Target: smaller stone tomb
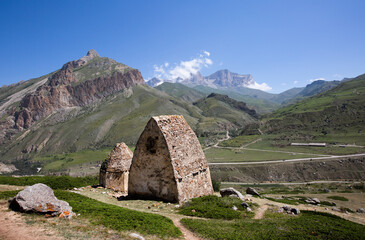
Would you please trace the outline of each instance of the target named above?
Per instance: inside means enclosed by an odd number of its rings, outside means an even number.
[[[138,141],[132,162],[129,179],[129,195],[134,195],[151,198],[163,199],[172,202],[177,202],[181,203],[192,198],[213,194],[210,172],[205,156],[198,140],[195,134],[182,116],[170,115],[164,116],[152,117],[145,128]]]
[[[132,152],[126,144],[122,142],[123,143],[117,143],[116,145],[102,164],[100,169],[99,184],[106,188],[113,189],[115,191],[128,192],[128,186],[129,172],[133,156]]]

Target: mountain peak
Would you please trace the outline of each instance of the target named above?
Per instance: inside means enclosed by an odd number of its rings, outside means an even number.
[[[93,49],[90,49],[87,53],[86,57],[87,56],[92,58],[99,57],[100,57],[98,53]]]

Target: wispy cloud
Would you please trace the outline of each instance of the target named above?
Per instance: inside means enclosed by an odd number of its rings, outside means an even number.
[[[204,51],[196,57],[190,60],[186,61],[182,61],[178,64],[176,64],[172,66],[167,62],[161,65],[154,65],[154,76],[158,78],[163,79],[172,80],[178,78],[186,79],[190,77],[192,75],[190,74],[195,74],[203,68],[213,64],[213,61],[209,58],[210,54],[210,52],[206,51]]]
[[[264,83],[260,84],[256,82],[253,82],[251,85],[247,86],[249,88],[261,90],[263,91],[267,91],[272,90],[272,86],[271,88],[268,84]]]
[[[324,78],[318,78],[314,79],[310,79],[309,82],[311,83],[315,81],[322,80],[327,80]]]
[[[294,81],[293,83],[294,85],[298,84],[298,81]]]

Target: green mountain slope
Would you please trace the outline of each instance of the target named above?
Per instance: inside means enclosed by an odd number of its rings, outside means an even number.
[[[212,93],[216,93],[226,95],[233,99],[247,103],[248,106],[255,109],[258,113],[262,114],[271,112],[274,110],[279,108],[279,104],[276,103],[271,101],[246,95],[243,95],[237,92],[227,89],[216,89],[205,86],[195,86],[194,89],[208,95]]]
[[[224,132],[231,128],[240,128],[257,120],[244,111],[212,98],[211,104],[199,104],[202,109],[158,90],[145,85],[138,85],[111,95],[89,106],[66,109],[39,121],[28,129],[17,134],[11,142],[0,146],[0,158],[7,162],[15,163],[18,168],[26,168],[35,164],[51,169],[60,168],[66,163],[68,158],[60,159],[54,154],[63,154],[95,149],[111,148],[118,142],[122,141],[131,146],[135,144],[151,116],[170,114],[183,115],[193,129],[199,135],[212,135]]]
[[[155,88],[166,93],[170,95],[186,101],[189,102],[194,102],[206,96],[207,95],[203,93],[192,88],[191,88],[179,83],[174,83],[164,82],[164,83],[156,87]]]
[[[194,105],[201,109],[204,116],[219,119],[222,121],[228,121],[234,125],[230,126],[235,129],[241,129],[244,127],[258,122],[257,117],[258,117],[255,111],[248,108],[245,103],[234,100],[225,95],[215,94],[214,93],[209,95],[209,96],[194,103]]]
[[[285,105],[286,105],[297,102],[301,100],[315,95],[329,90],[335,87],[341,83],[340,81],[327,81],[319,80],[307,85],[306,87],[302,88],[302,90],[295,95],[291,96],[290,98],[284,99],[281,103]]]
[[[318,136],[324,139],[330,135],[353,136],[355,140],[358,136],[363,138],[365,129],[365,74],[357,77],[350,81],[343,82],[330,90],[306,99],[302,101],[280,109],[271,114],[263,120],[265,123],[263,129],[266,133],[276,133],[285,134],[290,132],[290,135],[301,134],[305,134],[312,137]]]

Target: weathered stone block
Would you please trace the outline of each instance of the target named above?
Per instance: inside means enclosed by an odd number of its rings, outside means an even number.
[[[128,181],[129,171],[131,163],[133,157],[133,153],[125,143],[118,143],[115,147],[110,153],[106,159],[103,163],[100,169],[99,184],[107,188],[112,189],[116,191],[128,192]]]
[[[129,176],[129,195],[135,195],[163,199],[172,202],[183,202],[192,198],[213,194],[213,190],[211,182],[210,171],[205,156],[198,140],[195,134],[182,116],[171,115],[165,116],[152,117],[145,128],[138,141],[133,158]]]

